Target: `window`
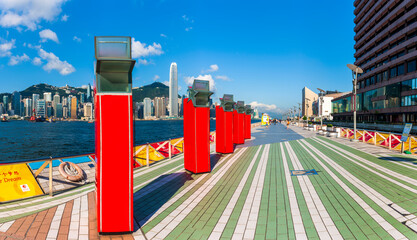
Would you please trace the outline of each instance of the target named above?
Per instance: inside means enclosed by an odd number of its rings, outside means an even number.
[[[370,84],[370,79],[368,77],[366,80],[366,86],[369,86]]]
[[[404,68],[404,64],[402,64],[397,67],[398,76],[401,75],[403,75],[405,71]]]
[[[376,83],[378,83],[382,81],[382,73],[380,73],[376,75]]]
[[[387,81],[388,79],[388,70],[387,70],[382,73],[383,75],[383,81]]]
[[[407,64],[407,73],[413,72],[416,71],[416,60],[412,60],[414,61],[409,61]]]
[[[370,83],[371,85],[375,84],[375,76],[372,76],[370,79]]]
[[[397,75],[397,68],[395,67],[393,68],[391,68],[390,71],[390,78],[396,77]]]

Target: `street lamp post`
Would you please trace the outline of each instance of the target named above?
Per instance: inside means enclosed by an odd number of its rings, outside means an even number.
[[[299,109],[298,114],[298,124],[300,127],[300,119],[301,107],[301,103],[298,103],[299,106],[298,111]]]
[[[309,103],[307,103],[311,100],[307,98],[305,98],[305,101],[307,101],[306,106],[306,111],[307,121],[306,119],[307,123],[308,124],[309,117],[308,113]]]
[[[322,128],[323,126],[323,99],[325,91],[323,89],[317,88],[320,92],[320,102],[319,106],[321,119],[321,129],[324,129]]]
[[[296,119],[296,108],[294,105],[294,111],[293,109],[294,115],[294,121],[293,121],[295,125]]]
[[[353,87],[353,94],[354,110],[353,114],[354,122],[354,138],[352,141],[356,142],[358,141],[356,137],[356,104],[357,84],[357,77],[358,73],[361,74],[363,73],[363,70],[359,67],[355,65],[351,64],[347,64],[347,67],[352,71],[352,75],[353,81],[352,79]]]

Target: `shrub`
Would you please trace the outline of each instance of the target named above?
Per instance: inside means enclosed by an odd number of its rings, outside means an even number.
[[[333,125],[331,124],[327,124],[327,127],[333,127]]]

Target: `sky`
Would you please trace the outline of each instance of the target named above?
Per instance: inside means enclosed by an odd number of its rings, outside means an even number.
[[[234,94],[235,101],[240,100],[257,107],[260,112],[281,113],[301,102],[301,90],[305,86],[317,92],[317,88],[328,90],[350,91],[352,87],[350,70],[345,65],[354,62],[353,1],[310,0],[290,1],[239,1],[125,0],[121,1],[107,0],[0,0],[0,92],[21,91],[34,84],[45,83],[56,86],[68,85],[77,87],[88,84],[94,85],[94,36],[132,36],[132,56],[137,62],[133,72],[133,87],[139,87],[157,81],[165,83],[169,82],[169,69],[171,62],[177,62],[179,93],[183,94],[194,78],[209,80],[215,101],[224,94]]]

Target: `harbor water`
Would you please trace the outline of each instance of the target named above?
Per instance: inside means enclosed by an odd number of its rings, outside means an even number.
[[[43,122],[13,121],[8,122],[0,122],[0,162],[8,162],[18,160],[23,160],[40,159],[52,157],[60,157],[78,155],[94,152],[94,123],[75,121],[71,122],[67,121],[51,123]],[[182,137],[183,135],[183,120],[161,120],[159,121],[135,121],[135,145],[138,145]],[[211,120],[210,127],[211,132],[215,130],[215,120]]]

